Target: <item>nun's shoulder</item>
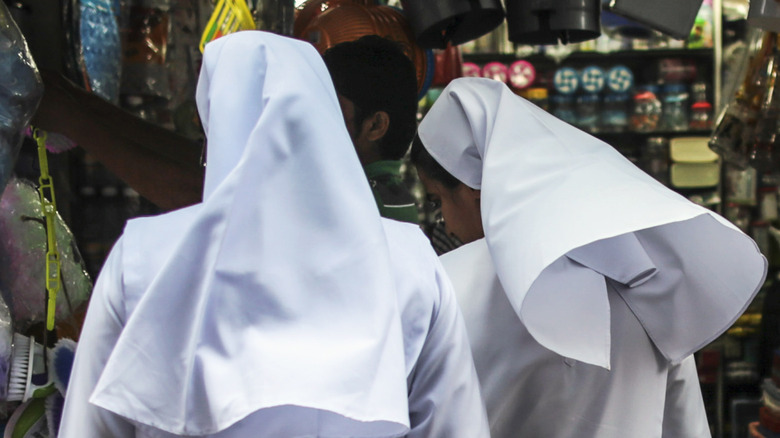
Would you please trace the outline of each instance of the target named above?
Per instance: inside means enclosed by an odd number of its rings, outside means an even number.
[[[422,256],[430,257],[431,255],[435,258],[435,253],[428,239],[419,226],[411,223],[394,220],[392,219],[382,218],[382,223],[388,245],[391,253],[417,251]]]

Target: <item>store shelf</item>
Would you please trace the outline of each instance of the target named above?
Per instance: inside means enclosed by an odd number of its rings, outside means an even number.
[[[562,60],[561,63],[587,63],[592,62],[597,63],[614,60],[618,60],[626,62],[634,61],[639,62],[646,62],[648,58],[684,58],[709,62],[713,61],[713,49],[655,49],[651,50],[626,50],[604,53],[592,51],[580,51],[574,52]],[[544,54],[534,54],[522,57],[511,54],[486,53],[463,54],[464,61],[473,62],[479,64],[490,62],[499,62],[510,63],[522,59],[534,64],[539,63],[556,65],[555,60]]]

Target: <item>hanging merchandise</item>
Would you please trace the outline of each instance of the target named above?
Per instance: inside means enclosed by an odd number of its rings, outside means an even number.
[[[776,46],[767,57],[765,65],[765,79],[760,106],[748,153],[748,163],[760,173],[765,183],[769,177],[775,180],[780,162],[780,152],[778,148],[780,139],[778,135],[780,112],[780,90],[777,86],[778,74],[780,67],[780,52]]]
[[[721,112],[715,124],[714,131],[709,143],[710,148],[724,158],[724,160],[740,168],[746,168],[749,164],[750,149],[756,147],[754,134],[762,103],[767,93],[778,45],[778,34],[770,32],[766,32],[750,58],[740,86],[732,99]]]
[[[79,0],[79,32],[78,55],[83,63],[89,88],[92,92],[113,103],[118,103],[119,95],[119,81],[121,69],[121,55],[117,17],[119,13],[113,0]]]
[[[566,44],[580,42],[598,38],[601,33],[600,26],[600,14],[601,4],[600,0],[506,0],[506,8],[509,40],[517,44],[526,44],[537,45],[562,43]]]
[[[62,285],[61,274],[61,254],[58,248],[56,236],[56,228],[55,224],[57,211],[55,193],[52,179],[49,173],[48,160],[46,146],[46,132],[35,129],[32,134],[37,144],[40,173],[38,189],[45,226],[46,236],[45,274],[46,306],[46,328],[48,332],[54,330],[56,301]]]
[[[341,42],[352,41],[366,35],[377,35],[395,41],[401,45],[405,53],[413,62],[417,70],[418,94],[420,98],[425,95],[433,79],[435,60],[432,50],[424,50],[417,44],[404,12],[392,7],[374,4],[371,0],[310,0],[302,6],[295,21],[294,31],[295,37],[312,43],[320,53]]]
[[[46,283],[46,263],[47,241],[40,196],[35,186],[29,181],[13,178],[6,187],[0,202],[0,287],[2,296],[11,308],[17,331],[24,332],[35,324],[43,323],[46,319],[46,309],[44,305],[44,287]],[[58,325],[77,326],[74,313],[80,306],[88,301],[92,286],[73,236],[62,218],[57,214],[54,218],[54,228],[58,247],[61,253],[60,259],[63,284],[56,305],[56,320]]]
[[[255,28],[286,36],[292,36],[295,17],[295,0],[249,0],[249,9],[255,11],[256,21]]]
[[[456,78],[463,76],[463,63],[459,47],[449,44],[445,50],[434,50],[435,66],[431,87],[445,87],[451,81]]]
[[[416,41],[421,47],[444,49],[448,43],[458,45],[476,39],[490,32],[500,25],[504,19],[504,10],[499,0],[475,0],[471,1],[455,0],[401,0],[402,7],[407,14]]]
[[[203,52],[205,44],[227,34],[243,30],[251,30],[256,28],[254,20],[245,0],[218,0],[210,19],[202,35],[199,48]]]
[[[121,86],[121,94],[128,96],[138,96],[142,99],[170,99],[172,94],[170,88],[166,66],[168,42],[170,29],[170,0],[128,0],[123,14],[125,22],[122,28],[122,44],[123,52]]]
[[[195,141],[202,142],[203,136],[194,98],[196,85],[200,67],[202,55],[198,47],[201,35],[199,30],[204,28],[199,25],[199,16],[204,14],[208,7],[202,6],[200,0],[172,0],[170,11],[171,25],[166,64],[170,81],[171,98],[167,103],[167,108],[170,112],[172,124],[176,132]]]
[[[25,129],[36,109],[43,93],[43,89],[36,65],[29,51],[24,37],[12,18],[4,2],[0,2],[0,190],[2,190],[11,177],[14,166],[19,153]]]

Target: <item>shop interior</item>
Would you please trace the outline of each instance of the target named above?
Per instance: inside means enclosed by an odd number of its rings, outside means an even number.
[[[592,1],[585,11],[563,2],[507,2],[479,0],[464,10],[426,9],[414,1],[330,0],[90,0],[3,0],[7,14],[0,16],[0,32],[17,25],[38,67],[59,73],[122,110],[200,144],[204,142],[194,98],[204,43],[238,30],[261,29],[306,40],[322,51],[337,43],[373,33],[402,42],[418,68],[420,120],[450,80],[465,76],[487,77],[507,83],[514,92],[561,119],[610,144],[653,177],[694,202],[718,212],[754,239],[770,263],[766,283],[751,305],[727,332],[695,355],[713,437],[780,436],[780,220],[778,216],[778,187],[780,183],[780,94],[774,86],[780,69],[780,6],[772,0]],[[9,180],[0,203],[0,289],[7,304],[0,306],[0,315],[40,344],[52,346],[61,338],[76,339],[93,281],[128,218],[165,212],[108,169],[100,159],[66,137],[30,129],[25,133],[17,151],[1,151],[3,181]],[[437,249],[441,254],[459,244],[441,233],[439,212],[429,205],[412,165],[402,170],[421,211],[420,223],[429,235],[445,240]],[[46,277],[62,277],[54,331],[47,329]],[[556,3],[573,14],[568,21],[541,24],[546,14],[533,10],[536,4]],[[60,250],[56,274],[46,273],[53,238]],[[8,421],[22,399],[0,403],[0,421]],[[13,62],[0,58],[0,83],[14,76]],[[0,135],[13,126],[0,105]],[[47,392],[30,391],[26,398],[45,397]],[[11,51],[0,45],[0,56],[11,56]]]

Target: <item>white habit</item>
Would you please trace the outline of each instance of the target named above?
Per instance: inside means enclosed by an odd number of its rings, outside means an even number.
[[[203,203],[163,215],[129,221],[98,278],[79,344],[60,431],[60,437],[353,437],[437,436],[444,437],[487,437],[487,423],[461,317],[457,310],[450,285],[436,257],[415,227],[381,220],[346,131],[332,84],[319,55],[309,44],[262,32],[244,31],[221,38],[207,45],[197,94],[199,110],[209,141]]]
[[[420,126],[419,136],[431,156],[460,181],[481,192],[481,213],[485,237],[445,255],[442,260],[453,281],[467,325],[493,437],[609,438],[614,437],[709,437],[696,371],[690,355],[724,332],[747,307],[763,283],[768,265],[753,241],[722,217],[683,198],[642,172],[610,146],[561,121],[511,92],[504,84],[486,79],[456,79],[445,89]]]

